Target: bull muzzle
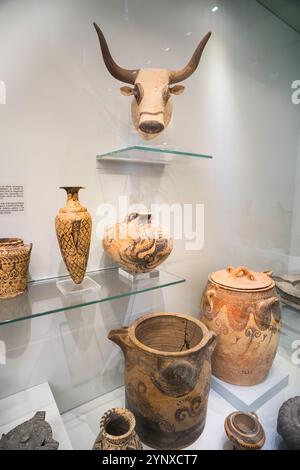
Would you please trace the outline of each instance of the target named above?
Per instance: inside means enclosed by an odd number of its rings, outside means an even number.
[[[157,134],[163,131],[165,127],[163,117],[163,113],[156,115],[155,117],[149,113],[149,114],[144,112],[140,115],[139,128],[140,131],[146,134]]]
[[[148,120],[141,123],[140,122],[139,128],[143,133],[150,134],[157,134],[163,131],[164,129],[164,125],[160,122],[153,120]]]

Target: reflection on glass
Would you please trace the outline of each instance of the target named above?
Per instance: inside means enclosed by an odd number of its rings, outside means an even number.
[[[119,275],[119,271],[118,267],[114,267],[88,273],[89,278],[102,287],[97,290],[86,290],[81,293],[65,296],[60,291],[57,286],[57,281],[70,280],[70,276],[66,276],[38,281],[29,282],[27,292],[15,298],[0,301],[0,325],[63,311],[81,307],[132,295],[165,287],[181,283],[186,280],[173,274],[159,270],[159,277],[150,277],[146,279],[139,279],[131,282]]]

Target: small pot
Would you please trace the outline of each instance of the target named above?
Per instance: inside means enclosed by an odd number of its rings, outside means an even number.
[[[226,418],[224,423],[225,431],[230,441],[233,443],[234,449],[239,450],[258,450],[262,448],[265,442],[265,433],[263,428],[258,419],[257,415],[253,412],[249,413],[241,412],[233,412]]]
[[[271,367],[277,351],[281,326],[281,316],[280,301],[276,291],[274,280],[270,277],[271,273],[254,272],[245,267],[229,268],[209,274],[207,285],[201,301],[201,319],[209,329],[214,331],[218,336],[217,344],[212,359],[212,371],[215,376],[231,384],[248,386],[255,385],[263,381],[267,376]]]
[[[5,299],[15,297],[25,292],[27,286],[27,278],[31,252],[32,248],[32,244],[26,245],[21,238],[0,238],[0,298]]]
[[[133,414],[128,410],[124,408],[113,408],[106,412],[101,419],[100,424],[100,431],[92,450],[142,450],[142,445],[135,431],[136,422]]]

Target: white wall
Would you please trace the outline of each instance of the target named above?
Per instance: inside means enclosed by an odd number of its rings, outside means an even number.
[[[293,214],[291,236],[290,258],[289,261],[289,271],[294,272],[299,272],[300,260],[300,203],[299,205],[300,197],[300,125],[299,128],[299,134],[298,147],[295,177],[294,193]],[[300,104],[297,104],[298,108],[300,109]]]
[[[0,338],[7,343],[8,363],[0,368],[0,396],[5,396],[48,379],[62,411],[113,388],[122,382],[121,354],[105,339],[110,327],[128,323],[141,312],[163,309],[198,315],[200,298],[208,272],[227,266],[245,264],[256,269],[273,269],[278,272],[287,270],[294,199],[294,182],[299,132],[299,107],[290,104],[291,82],[300,77],[299,53],[300,36],[254,1],[244,0],[228,0],[219,3],[219,11],[212,13],[213,1],[147,0],[43,0],[0,0],[0,79],[6,83],[6,105],[0,105],[0,183],[25,184],[27,207],[25,216],[0,218],[1,236],[20,236],[34,245],[30,271],[32,279],[65,273],[55,235],[53,221],[59,207],[64,206],[65,196],[58,186],[79,184],[88,188],[81,193],[81,201],[90,209],[95,229],[100,218],[95,215],[98,205],[104,202],[116,204],[119,195],[128,195],[131,202],[203,203],[205,207],[205,241],[203,250],[186,252],[184,241],[178,240],[165,268],[187,278],[187,284],[142,296],[1,327]],[[190,160],[167,167],[164,171],[136,166],[130,173],[120,166],[109,167],[104,171],[96,168],[95,155],[138,141],[130,126],[130,99],[121,96],[119,89],[121,85],[108,74],[99,53],[98,39],[91,24],[96,20],[106,34],[113,54],[120,64],[129,68],[151,65],[178,69],[188,60],[200,38],[210,29],[213,33],[198,70],[185,84],[185,94],[174,98],[174,118],[170,128],[159,140],[188,150],[214,154],[214,160]],[[96,268],[111,262],[103,257],[101,242],[94,231],[88,268]]]

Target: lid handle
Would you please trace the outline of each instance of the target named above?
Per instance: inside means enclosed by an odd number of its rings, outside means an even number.
[[[229,266],[227,269],[227,271],[235,277],[239,277],[246,276],[248,280],[253,281],[255,281],[255,277],[253,273],[246,267],[242,266],[240,266],[236,268]]]

